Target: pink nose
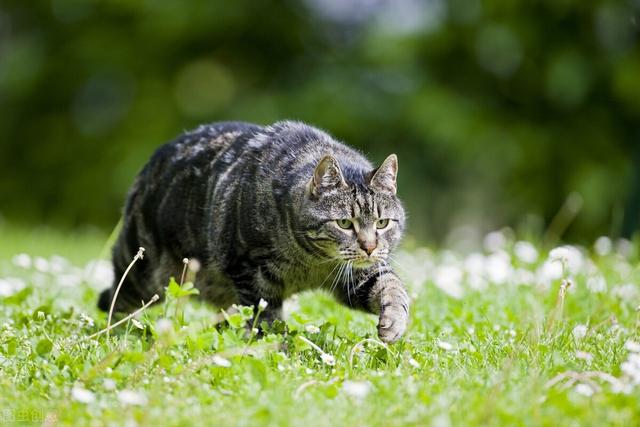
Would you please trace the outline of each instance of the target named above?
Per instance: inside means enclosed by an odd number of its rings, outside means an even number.
[[[377,245],[374,241],[360,241],[359,243],[361,248],[369,255],[375,250]]]

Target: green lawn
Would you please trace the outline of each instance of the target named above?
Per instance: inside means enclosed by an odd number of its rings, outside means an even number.
[[[94,308],[98,292],[109,280],[108,264],[89,262],[100,254],[107,237],[95,232],[71,235],[50,230],[29,231],[4,227],[0,229],[0,424],[97,425],[356,425],[472,426],[477,425],[637,425],[640,418],[640,357],[637,307],[640,303],[638,257],[635,248],[599,241],[598,251],[570,248],[554,252],[554,262],[545,252],[492,235],[487,250],[467,256],[445,251],[413,250],[396,254],[400,273],[407,278],[413,301],[410,330],[400,343],[387,347],[376,341],[376,318],[344,309],[321,293],[307,293],[287,305],[287,325],[277,325],[261,339],[245,336],[244,322],[253,322],[248,308],[223,317],[211,307],[176,296],[106,334],[90,340],[86,337],[106,327],[106,316]],[[564,278],[571,282],[563,298],[560,288]]]

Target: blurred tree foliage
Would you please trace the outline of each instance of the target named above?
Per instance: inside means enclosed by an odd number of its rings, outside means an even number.
[[[107,228],[115,224],[131,179],[159,144],[200,123],[232,119],[269,123],[289,117],[320,126],[379,160],[396,151],[400,160],[400,192],[407,204],[413,235],[434,240],[443,239],[452,227],[468,223],[482,231],[505,223],[532,233],[543,232],[571,192],[582,196],[583,205],[566,237],[585,241],[603,233],[616,233],[622,225],[624,207],[635,188],[633,168],[637,169],[640,105],[640,51],[638,42],[640,0],[587,2],[576,0],[421,0],[193,1],[158,0],[4,0],[0,7],[0,210],[8,219],[72,226],[93,223]]]

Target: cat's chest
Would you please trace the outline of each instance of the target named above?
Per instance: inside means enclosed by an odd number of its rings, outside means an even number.
[[[334,277],[331,267],[326,265],[311,266],[293,265],[288,266],[283,272],[282,278],[283,278],[284,291],[285,297],[304,291],[324,287],[329,288]]]

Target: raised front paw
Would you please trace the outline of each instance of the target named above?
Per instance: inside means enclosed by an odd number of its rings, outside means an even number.
[[[408,319],[408,310],[406,306],[401,304],[389,304],[391,305],[382,306],[380,316],[379,318],[378,331],[379,338],[386,343],[395,343],[404,333],[406,331]]]

